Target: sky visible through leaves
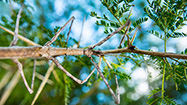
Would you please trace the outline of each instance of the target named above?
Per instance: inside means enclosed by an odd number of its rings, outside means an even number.
[[[96,11],[100,16],[104,11],[107,15],[111,16],[107,10],[107,9],[102,6],[99,0],[94,0],[94,2],[89,1],[85,0],[46,0],[39,0],[41,7],[36,6],[36,1],[26,0],[26,4],[30,5],[34,8],[30,10],[34,16],[33,19],[37,26],[42,23],[44,26],[52,30],[57,26],[61,26],[65,24],[73,15],[75,18],[71,32],[69,36],[78,40],[80,36],[82,24],[84,17],[86,17],[83,28],[82,37],[80,45],[82,47],[87,47],[88,45],[92,45],[96,43],[100,40],[107,36],[103,32],[106,27],[100,27],[95,25],[96,18],[89,16],[91,11]],[[153,82],[161,79],[160,74],[159,76],[159,71],[154,69],[155,68],[150,66],[146,67],[144,65],[140,65],[143,67],[139,67],[132,71],[133,63],[129,61],[120,69],[127,73],[131,75],[132,79],[127,81],[128,87],[132,87],[136,90],[133,92],[128,92],[127,96],[131,99],[135,101],[149,94],[151,88],[149,82]],[[148,50],[148,47],[150,50],[163,52],[163,41],[147,32],[146,30],[149,30],[150,27],[154,27],[152,28],[157,29],[159,28],[153,26],[153,21],[149,19],[148,21],[144,22],[141,26],[141,30],[137,34],[134,45],[141,49]],[[167,51],[170,52],[177,53],[182,51],[186,48],[187,44],[187,38],[182,37],[175,39],[169,39],[167,46]],[[141,6],[146,6],[147,4],[146,2],[135,0],[134,2],[135,6],[132,11],[132,15],[131,17],[132,21],[138,17],[143,17],[145,14]],[[115,35],[114,37],[96,49],[115,49],[118,45],[120,40],[118,35]],[[11,14],[9,9],[9,5],[0,2],[0,6],[5,5],[5,9],[0,7],[0,17],[3,15],[8,17]],[[106,97],[104,93],[100,92],[97,96],[97,100],[100,102],[105,102],[111,99]],[[70,105],[74,105],[80,101],[79,97],[75,97],[71,100]],[[125,86],[119,86],[120,90],[120,94],[125,94],[127,91]],[[185,93],[182,99],[176,100],[179,104],[186,100],[187,93]],[[84,86],[82,88],[82,92],[85,93],[89,92],[90,87]],[[83,72],[83,69],[81,72],[80,78],[83,79],[89,74]],[[107,88],[103,81],[98,88],[102,90]],[[187,33],[187,26],[184,26],[180,31]],[[12,3],[13,8],[19,8],[19,5],[13,2]],[[75,43],[70,43],[68,44],[75,48],[77,47]],[[33,41],[38,42],[43,39],[35,38]],[[43,15],[44,21],[40,21],[40,15]],[[109,61],[113,59],[112,57],[106,57]],[[68,27],[62,32],[68,32]],[[64,60],[59,57],[60,63]],[[32,28],[36,30],[36,26]],[[150,74],[147,73],[148,68]],[[145,36],[142,39],[141,35]],[[31,32],[27,34],[31,34]],[[158,85],[160,85],[159,83],[158,81]],[[151,79],[150,77],[151,74]]]

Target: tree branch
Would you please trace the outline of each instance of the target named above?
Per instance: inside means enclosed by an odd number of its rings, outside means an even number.
[[[172,53],[158,52],[149,51],[143,50],[133,49],[133,50],[126,48],[125,49],[121,49],[109,50],[102,51],[102,52],[104,55],[108,54],[123,53],[131,53],[142,54],[149,55],[153,56],[162,57],[174,58],[183,59],[187,60],[187,55],[185,54],[178,54]]]

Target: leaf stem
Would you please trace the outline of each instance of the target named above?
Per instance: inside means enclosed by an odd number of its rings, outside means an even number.
[[[165,76],[165,70],[166,64],[164,63],[163,73],[162,80],[162,97],[161,95],[162,99],[163,101],[164,99],[164,92],[165,92],[164,88]]]

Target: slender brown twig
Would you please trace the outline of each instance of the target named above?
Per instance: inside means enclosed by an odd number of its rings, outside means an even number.
[[[73,17],[72,16],[71,25],[70,23],[69,31],[67,35],[66,43],[68,43],[69,38],[69,34],[70,34],[73,22],[75,18]]]
[[[115,73],[115,79],[117,90],[116,88],[117,92],[116,90],[117,94],[118,103],[120,103],[120,99],[119,86],[117,78],[117,75]],[[110,63],[106,60],[104,56],[103,55],[103,59],[107,65],[108,65],[110,69],[114,69],[113,68]]]
[[[54,67],[54,63],[52,63],[48,69],[43,81],[42,82],[40,85],[40,86],[37,91],[37,93],[36,93],[34,98],[31,104],[31,105],[35,105],[34,104],[38,98],[43,88],[48,80],[51,73]]]
[[[40,45],[26,38],[21,35],[18,34],[18,38],[21,40],[22,40],[30,45],[35,46],[40,46]],[[2,26],[0,26],[0,28],[9,33],[12,35],[14,35],[14,32]]]
[[[96,47],[97,46],[99,46],[105,42],[109,39],[115,34],[121,30],[125,27],[128,26],[128,25],[130,21],[131,20],[127,20],[127,22],[116,30],[112,33],[110,34],[104,39],[98,43],[96,44],[92,47],[90,48],[92,49]]]
[[[130,44],[133,45],[133,43],[135,39],[138,29],[139,28],[137,28],[131,40]]]
[[[128,45],[129,47],[129,35],[128,37],[127,33],[130,27],[131,23],[130,19],[127,23],[127,28],[120,42],[119,47],[120,49],[121,47],[121,45],[125,37],[126,35],[127,37]]]
[[[51,40],[47,42],[44,46],[50,46],[57,38],[62,31],[70,21],[74,20],[74,17],[71,17],[65,24],[63,27],[61,27],[59,31],[55,33],[55,34]]]
[[[115,94],[109,85],[103,74],[100,69],[98,65],[96,64],[91,56],[88,56],[91,60],[95,67],[99,73],[104,82],[108,88],[114,99],[116,104],[119,104],[120,102],[119,96],[116,97]],[[117,85],[117,91],[119,91],[118,87]],[[119,95],[119,92],[117,92],[117,95]],[[118,85],[118,81],[117,84]]]
[[[1,97],[0,101],[0,105],[4,105],[6,101],[15,87],[17,83],[18,83],[20,79],[20,75],[19,72],[16,72],[9,83],[8,84],[6,88]]]
[[[35,74],[36,70],[36,59],[35,57],[34,61],[33,74],[32,76],[31,89],[35,88],[34,87]]]
[[[81,39],[82,37],[84,24],[86,17],[86,16],[85,14],[82,24],[81,31],[78,43],[77,48],[79,48]]]

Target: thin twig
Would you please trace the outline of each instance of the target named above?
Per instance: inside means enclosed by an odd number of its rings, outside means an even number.
[[[68,34],[67,35],[66,43],[68,44],[69,36],[69,35],[71,31],[72,25],[75,18],[73,18],[70,25]]]
[[[116,88],[117,97],[118,101],[117,99],[118,104],[117,102],[118,105],[120,103],[120,99],[119,86],[117,76],[115,73],[115,79],[117,90]]]
[[[40,87],[39,87],[35,96],[31,104],[31,105],[35,105],[34,104],[38,98],[40,94],[48,80],[51,73],[54,68],[54,64],[53,61],[48,69],[46,74],[41,84],[40,83]]]
[[[63,27],[61,27],[59,31],[55,33],[55,34],[51,40],[47,42],[44,46],[49,46],[56,40],[59,35],[69,22],[75,19],[74,17],[71,17],[65,24]]]
[[[18,38],[23,41],[29,44],[30,45],[36,46],[40,46],[40,45],[26,38],[21,35],[18,34]],[[2,26],[0,26],[0,28],[14,36],[14,32]]]
[[[31,88],[33,91],[35,77],[36,67],[36,58],[34,58],[34,63],[33,72],[31,85]]]
[[[113,68],[109,62],[108,62],[104,56],[103,57],[103,61],[108,65],[110,69],[114,69]]]
[[[128,46],[129,46],[129,42],[130,44],[129,39],[129,35],[128,37],[127,33],[130,27],[131,23],[130,19],[127,23],[127,28],[120,42],[119,47],[120,49],[121,47],[121,45],[126,35],[127,35]]]
[[[184,66],[187,67],[187,65],[184,64],[186,63],[181,63],[181,62],[173,58],[169,58],[175,61]]]
[[[134,40],[138,30],[138,28],[137,28],[131,40],[131,45],[133,45]]]
[[[120,98],[119,87],[117,77],[116,73],[115,75],[115,79],[117,90],[116,88],[117,95],[118,103],[120,103]],[[103,55],[103,59],[109,67],[110,69],[114,69],[113,68],[110,63],[106,60],[104,56]]]
[[[11,78],[13,74],[13,71],[7,71],[5,75],[3,76],[1,81],[0,82],[0,91],[5,85],[6,87],[6,85]]]
[[[103,80],[108,88],[114,99],[116,104],[119,104],[120,100],[118,98],[119,96],[116,97],[115,94],[109,85],[103,74],[100,69],[98,65],[94,62],[92,57],[90,55],[89,59],[90,58],[95,67],[98,71]],[[118,84],[118,83],[117,82],[117,84]]]
[[[86,17],[86,16],[85,14],[82,24],[81,31],[78,43],[77,48],[79,48],[81,39],[82,37],[84,24]]]
[[[101,58],[103,57],[101,56],[100,55],[99,60],[98,66],[100,67],[102,60]],[[96,79],[98,79],[99,72],[97,70],[97,75]]]
[[[92,48],[91,46],[92,49],[96,47],[96,46],[100,46],[102,44],[110,38],[115,34],[121,30],[129,24],[130,20],[126,20],[128,21],[123,25],[117,29],[117,30],[110,34],[104,39],[98,43],[93,46]]]
[[[16,72],[11,80],[7,86],[1,97],[0,101],[0,105],[4,105],[10,95],[18,82],[19,82],[20,78],[20,76],[19,72]]]
[[[43,81],[45,78],[44,76],[36,72],[36,77],[41,80]],[[52,80],[48,79],[47,82],[49,85],[54,85],[54,82]]]
[[[142,54],[154,56],[161,57],[167,57],[171,58],[186,59],[187,61],[187,55],[185,54],[178,54],[172,53],[158,52],[148,51],[144,50],[140,50],[136,49],[132,50],[127,48],[123,49],[110,50],[102,51],[102,54],[106,55],[104,54],[109,54],[124,53],[133,53]]]

